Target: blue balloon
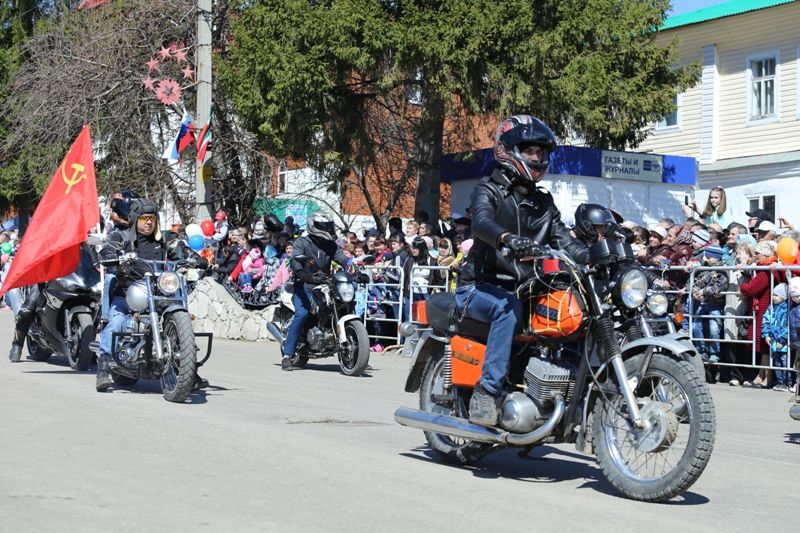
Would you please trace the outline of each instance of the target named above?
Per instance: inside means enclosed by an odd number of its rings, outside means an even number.
[[[191,235],[188,240],[188,244],[191,249],[195,251],[199,251],[204,248],[205,240],[203,235]]]

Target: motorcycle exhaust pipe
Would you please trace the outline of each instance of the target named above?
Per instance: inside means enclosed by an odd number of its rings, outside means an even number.
[[[286,339],[276,324],[271,321],[266,322],[266,327],[268,331],[272,336],[277,343],[282,343]]]
[[[512,433],[499,429],[485,427],[470,423],[464,419],[443,415],[439,415],[424,411],[405,408],[400,408],[395,411],[395,419],[400,425],[480,442],[518,446],[530,445],[540,441],[550,435],[562,418],[565,410],[565,404],[562,395],[555,395],[554,400],[555,406],[552,414],[544,425],[530,432],[522,434]]]

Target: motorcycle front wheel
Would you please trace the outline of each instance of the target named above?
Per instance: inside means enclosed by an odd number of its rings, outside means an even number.
[[[346,345],[345,350],[340,350],[339,355],[339,361],[341,370],[345,375],[352,376],[359,376],[365,371],[369,361],[370,349],[368,333],[364,324],[359,321],[354,319],[345,324]]]
[[[700,477],[710,459],[715,437],[715,411],[710,392],[704,380],[687,361],[673,359],[661,353],[655,353],[635,393],[642,418],[646,423],[644,430],[634,427],[629,417],[626,403],[620,394],[608,394],[597,398],[593,415],[593,436],[598,462],[607,480],[628,499],[652,502],[662,502],[682,494]],[[625,367],[629,375],[641,366],[644,355],[638,355],[625,361]]]
[[[185,311],[176,311],[164,317],[162,349],[167,360],[160,379],[163,397],[168,401],[180,403],[185,401],[191,393],[194,386],[196,375],[196,354],[197,350],[190,315]]]
[[[72,336],[71,343],[71,349],[67,356],[71,368],[81,371],[87,370],[91,364],[95,353],[91,349],[90,345],[95,339],[96,333],[91,315],[87,313],[79,313],[74,315],[71,320],[71,330]]]

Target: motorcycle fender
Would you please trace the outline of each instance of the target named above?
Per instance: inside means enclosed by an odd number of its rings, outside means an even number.
[[[363,320],[358,315],[352,314],[348,314],[343,316],[339,319],[337,323],[337,327],[339,338],[339,344],[346,344],[345,324],[348,322],[354,320],[359,321]]]
[[[186,311],[186,309],[183,305],[179,304],[175,304],[168,307],[161,312],[162,317],[163,316],[177,311]]]
[[[78,305],[68,309],[66,313],[66,319],[67,323],[71,322],[72,317],[77,314],[88,314],[93,316],[94,312],[88,306],[82,305]]]
[[[681,358],[685,354],[696,358],[698,355],[697,351],[690,339],[685,335],[677,332],[661,336],[643,338],[627,343],[621,347],[622,357],[626,358],[644,351],[651,346],[659,347]]]
[[[421,384],[422,374],[429,358],[436,352],[433,351],[441,348],[442,343],[433,336],[431,330],[426,330],[421,333],[417,331],[410,337],[406,338],[403,350],[405,357],[405,352],[408,346],[411,353],[411,362],[409,374],[406,381],[405,387],[405,391],[412,393],[418,391]]]

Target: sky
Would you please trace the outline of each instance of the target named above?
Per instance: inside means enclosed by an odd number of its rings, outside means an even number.
[[[670,0],[673,8],[670,14],[672,15],[676,15],[692,11],[706,7],[726,2],[729,0]]]

